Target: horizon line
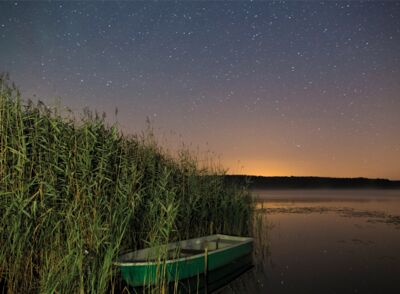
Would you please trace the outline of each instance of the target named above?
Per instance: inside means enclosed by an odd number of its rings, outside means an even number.
[[[303,176],[289,175],[264,175],[244,174],[228,173],[225,175],[232,176],[242,176],[259,177],[272,178],[276,177],[293,178],[317,178],[338,179],[358,179],[377,180],[398,181],[400,182],[400,179],[382,178],[378,177],[374,178],[365,177],[361,176],[349,177],[327,176],[307,176],[301,175]]]

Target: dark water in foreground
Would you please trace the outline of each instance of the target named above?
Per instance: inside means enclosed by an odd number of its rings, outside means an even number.
[[[224,289],[222,293],[400,293],[400,191],[366,190],[321,190],[305,191],[261,190],[255,192],[259,199],[258,208],[264,212],[264,217],[268,224],[264,234],[268,234],[269,246],[269,257],[256,259],[256,268],[247,273]]]

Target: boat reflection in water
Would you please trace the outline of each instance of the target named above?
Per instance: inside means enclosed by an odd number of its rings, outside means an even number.
[[[253,261],[252,254],[249,254],[238,258],[234,260],[222,267],[207,272],[207,276],[204,273],[192,278],[179,281],[176,289],[178,293],[211,293],[221,289],[226,286],[240,276],[253,268]],[[169,286],[169,293],[174,293],[175,286],[173,282]]]

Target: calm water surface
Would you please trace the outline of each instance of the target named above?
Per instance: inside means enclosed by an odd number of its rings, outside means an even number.
[[[258,208],[269,225],[265,232],[269,241],[269,249],[267,258],[257,257],[256,267],[226,288],[223,293],[394,293],[400,293],[400,190],[310,190],[259,190],[253,192],[258,198]]]

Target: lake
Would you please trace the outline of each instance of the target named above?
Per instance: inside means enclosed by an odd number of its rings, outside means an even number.
[[[263,257],[259,254],[255,261],[255,268],[248,272],[224,289],[222,293],[376,293],[400,293],[400,190],[253,190],[258,202],[257,207],[267,225],[263,232],[268,240],[268,251]]]

